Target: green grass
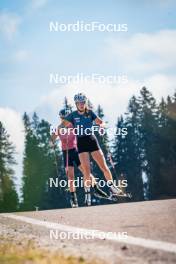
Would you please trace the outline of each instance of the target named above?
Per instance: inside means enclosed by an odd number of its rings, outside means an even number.
[[[87,261],[82,257],[75,257],[71,256],[67,257],[59,253],[47,251],[48,250],[39,249],[30,241],[24,244],[17,242],[16,244],[13,242],[5,240],[4,239],[0,237],[0,264],[89,264],[93,263],[96,264],[100,264],[101,262],[95,260]]]

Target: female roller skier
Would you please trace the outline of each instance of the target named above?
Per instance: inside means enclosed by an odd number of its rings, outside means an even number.
[[[74,207],[78,207],[78,204],[76,192],[74,181],[75,178],[74,173],[74,166],[75,164],[82,173],[84,177],[84,183],[85,181],[85,175],[79,157],[77,149],[77,140],[75,134],[70,129],[70,132],[66,131],[66,133],[61,133],[63,132],[63,128],[66,129],[73,128],[73,124],[68,124],[67,128],[63,127],[58,127],[57,133],[53,133],[52,136],[52,142],[54,142],[57,138],[58,136],[61,141],[62,153],[63,151],[64,164],[66,172],[70,185],[69,184],[70,194],[70,199],[71,207],[76,208]],[[90,175],[91,183],[92,187],[93,185],[94,192],[98,197],[103,198],[107,198],[108,196],[105,192],[101,190],[92,174]],[[91,204],[91,196],[89,188],[87,189],[85,185],[84,184],[85,190],[85,205],[90,206]],[[70,110],[66,109],[62,109],[59,113],[60,119],[61,117],[61,123],[64,119],[70,112],[71,114]]]
[[[78,129],[77,136],[77,145],[79,157],[84,174],[86,180],[87,186],[85,186],[87,192],[90,192],[91,182],[91,173],[90,158],[90,154],[97,164],[103,173],[107,182],[108,182],[108,186],[110,191],[110,197],[114,195],[120,195],[123,191],[115,185],[113,181],[112,175],[108,167],[103,153],[95,136],[92,132],[93,123],[100,126],[100,127],[104,127],[104,123],[93,111],[88,108],[88,99],[83,93],[79,93],[74,96],[74,100],[76,105],[77,110],[72,112],[63,118],[63,124],[67,127],[72,126]]]

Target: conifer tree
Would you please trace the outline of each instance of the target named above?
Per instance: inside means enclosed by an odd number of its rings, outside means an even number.
[[[13,167],[16,163],[14,156],[15,154],[15,148],[9,139],[9,136],[3,125],[1,121],[0,122],[0,212],[9,212],[18,210],[18,196],[15,188],[14,177],[14,167]]]

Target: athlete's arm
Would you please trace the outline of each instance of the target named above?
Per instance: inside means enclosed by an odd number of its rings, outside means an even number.
[[[54,143],[57,137],[56,129],[52,126],[50,126],[50,138],[52,143]]]
[[[105,125],[105,124],[101,118],[97,117],[95,120],[96,125],[98,125],[102,127],[106,126]]]
[[[54,143],[57,137],[57,135],[56,134],[52,134],[51,136],[51,140],[53,144]]]
[[[66,126],[64,127],[70,127],[68,126],[73,125],[74,121],[73,123],[73,115],[71,112],[70,114],[64,117],[61,124],[62,125]]]
[[[101,119],[98,117],[97,116],[95,120],[94,120],[97,125],[101,125],[103,123],[102,119]]]
[[[54,145],[56,138],[57,140],[57,134],[53,132],[51,135],[50,142],[50,147],[51,145],[54,149]]]
[[[101,127],[105,127],[105,124],[101,118],[96,115],[93,111],[90,111],[91,115],[92,115],[92,119],[95,123],[95,124],[100,126]]]
[[[58,127],[58,133],[60,129],[64,127],[69,127],[72,123],[64,119],[63,118],[62,122]]]

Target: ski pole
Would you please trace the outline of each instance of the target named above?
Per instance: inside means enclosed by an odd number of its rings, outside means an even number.
[[[66,174],[68,178],[68,163],[69,159],[68,146],[68,135],[67,133],[66,143],[67,147],[66,145]]]
[[[57,159],[55,147],[54,143],[53,142],[51,143],[54,155],[55,164],[57,176],[59,178],[58,168],[58,164]]]

